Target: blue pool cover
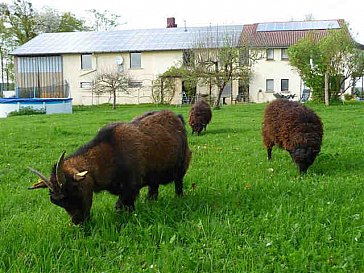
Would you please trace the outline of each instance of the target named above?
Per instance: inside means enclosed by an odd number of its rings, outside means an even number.
[[[68,102],[72,100],[72,98],[0,98],[0,104],[15,104],[19,102],[21,103],[32,104],[37,104],[46,102],[47,103],[53,103]]]

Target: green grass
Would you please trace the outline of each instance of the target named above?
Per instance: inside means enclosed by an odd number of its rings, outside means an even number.
[[[73,225],[64,210],[50,203],[47,190],[30,191],[26,188],[36,181],[36,177],[26,169],[31,166],[47,174],[63,150],[70,153],[91,139],[102,125],[118,120],[128,121],[135,116],[149,110],[156,109],[154,105],[130,106],[120,106],[114,111],[105,106],[75,108],[73,115],[52,115],[18,116],[0,120],[0,272],[364,272],[364,189],[363,185],[364,143],[363,104],[348,104],[337,106],[310,105],[321,117],[324,124],[324,139],[321,153],[306,175],[300,177],[288,153],[278,149],[273,149],[273,160],[268,163],[261,139],[261,127],[264,104],[227,106],[213,112],[213,118],[205,133],[197,138],[188,127],[189,143],[194,155],[184,183],[186,195],[182,198],[175,197],[173,185],[161,186],[158,202],[146,201],[146,189],[142,190],[136,204],[136,211],[132,214],[115,212],[114,207],[117,197],[105,192],[95,195],[90,222],[82,227]],[[170,107],[173,111],[183,114],[187,121],[188,107]]]

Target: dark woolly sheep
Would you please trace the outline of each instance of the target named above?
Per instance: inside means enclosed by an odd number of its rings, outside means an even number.
[[[155,160],[154,165],[150,162],[152,168],[144,178],[145,184],[149,186],[148,198],[152,200],[157,198],[159,185],[167,184],[174,180],[175,184],[175,193],[180,196],[183,195],[182,180],[188,168],[192,154],[188,147],[187,134],[185,127],[185,123],[182,115],[177,115],[178,119],[177,119],[175,114],[167,110],[160,111],[154,111],[146,113],[133,119],[130,123],[136,126],[144,133],[153,137],[154,144],[158,144],[158,150],[149,151],[154,154]],[[160,125],[164,130],[157,131],[157,129]],[[166,129],[170,136],[164,134]],[[164,152],[166,151],[171,151],[168,153]],[[166,157],[167,154],[170,158]]]
[[[311,164],[312,165],[316,157],[320,152],[323,134],[323,125],[319,117],[310,109],[300,103],[291,101],[284,99],[278,99],[268,104],[265,110],[262,134],[263,138],[263,142],[267,150],[269,160],[271,159],[272,147],[276,145],[288,151],[301,173],[305,173]]]
[[[199,136],[203,129],[207,130],[206,129],[206,128],[212,117],[212,113],[211,108],[209,104],[203,100],[200,100],[195,103],[192,106],[189,112],[189,125],[191,126],[192,130],[192,135],[195,131]]]
[[[63,153],[58,161],[54,166],[49,179],[38,171],[31,169],[31,171],[40,177],[41,181],[33,185],[31,189],[49,188],[51,202],[65,209],[75,224],[79,224],[89,219],[92,203],[93,193],[105,190],[120,197],[115,205],[117,209],[124,208],[134,211],[134,203],[141,187],[149,186],[149,199],[157,198],[159,185],[174,181],[176,194],[183,195],[183,178],[189,166],[191,155],[187,141],[187,135],[184,124],[180,117],[170,111],[165,110],[146,114],[129,123],[117,122],[104,127],[98,133],[95,138],[71,155],[65,158]]]

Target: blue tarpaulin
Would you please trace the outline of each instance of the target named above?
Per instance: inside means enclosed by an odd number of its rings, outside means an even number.
[[[0,98],[0,104],[15,104],[19,102],[21,103],[32,104],[38,104],[46,102],[47,104],[50,103],[54,103],[67,102],[72,100],[72,98]]]

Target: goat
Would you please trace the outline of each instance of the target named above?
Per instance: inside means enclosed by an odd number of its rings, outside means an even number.
[[[296,164],[301,173],[305,173],[307,170],[313,163],[316,157],[320,152],[323,134],[323,125],[319,117],[312,110],[297,102],[290,101],[285,99],[278,99],[268,104],[265,110],[262,132],[264,146],[267,148],[268,160],[271,160],[272,156],[272,147],[276,145],[286,150],[290,153],[291,157]]]
[[[149,186],[149,191],[148,195],[150,199],[156,199],[158,195],[158,188],[160,184],[165,184],[174,181],[176,195],[183,195],[183,178],[187,171],[191,157],[191,152],[188,147],[187,136],[183,119],[167,109],[162,111],[150,113],[138,118],[138,122],[133,121],[129,123],[117,122],[103,127],[93,139],[67,158],[64,151],[54,166],[49,179],[39,171],[31,168],[29,169],[40,178],[39,182],[34,184],[30,189],[49,188],[51,202],[65,209],[70,216],[73,223],[79,224],[89,220],[93,194],[104,190],[119,196],[115,206],[117,210],[124,208],[131,211],[135,209],[135,201],[142,187]]]
[[[209,104],[203,100],[200,100],[195,103],[194,103],[189,112],[189,123],[191,127],[192,131],[192,135],[195,131],[199,136],[204,128],[206,131],[206,128],[212,117],[212,113],[211,108]]]

